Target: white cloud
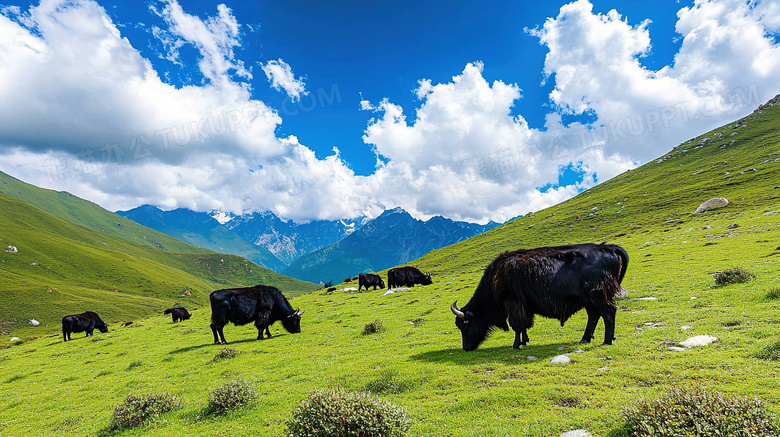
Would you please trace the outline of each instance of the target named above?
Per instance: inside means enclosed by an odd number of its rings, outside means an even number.
[[[293,102],[299,100],[302,95],[306,95],[305,86],[302,78],[296,79],[292,71],[292,67],[281,59],[277,60],[272,60],[263,65],[262,68],[273,88],[279,90],[284,90]]]

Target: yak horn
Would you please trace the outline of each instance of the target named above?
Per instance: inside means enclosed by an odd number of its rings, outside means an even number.
[[[294,315],[298,315],[299,316],[305,312],[306,311],[300,311],[300,310],[298,307],[295,311]]]
[[[454,315],[455,314],[458,318],[462,319],[465,319],[466,317],[465,313],[460,310],[457,306],[457,301],[455,301],[451,306],[450,308]]]

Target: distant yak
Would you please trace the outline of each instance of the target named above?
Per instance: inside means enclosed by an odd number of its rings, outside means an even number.
[[[173,323],[181,321],[190,319],[191,315],[185,308],[176,307],[165,309],[164,314],[165,315],[171,314]]]
[[[301,333],[300,322],[303,312],[298,309],[293,309],[280,290],[271,286],[259,285],[252,287],[216,290],[210,294],[210,301],[212,310],[211,325],[215,343],[226,343],[223,332],[223,327],[229,322],[239,326],[253,322],[258,330],[258,340],[263,339],[263,330],[271,338],[269,326],[280,319],[283,326],[289,333]]]
[[[369,287],[373,286],[375,291],[378,287],[381,289],[385,288],[385,283],[379,275],[370,273],[360,273],[358,277],[359,284],[358,291],[360,291],[361,287],[365,287],[367,291]]]
[[[80,314],[69,315],[62,318],[62,329],[64,342],[71,339],[71,333],[87,332],[85,336],[92,336],[95,328],[104,333],[108,332],[108,327],[95,312],[87,311]]]
[[[619,292],[629,261],[627,252],[621,246],[601,244],[576,244],[571,245],[518,250],[501,254],[487,266],[474,294],[468,303],[461,308],[457,308],[457,301],[451,305],[451,310],[456,316],[456,325],[461,331],[464,351],[475,350],[495,326],[508,331],[507,320],[515,333],[513,349],[528,343],[527,329],[533,326],[533,319],[535,314],[559,320],[562,326],[571,316],[584,307],[589,317],[581,343],[589,343],[593,337],[599,318],[604,318],[605,330],[604,344],[611,345],[614,338],[616,310],[615,297]]]
[[[430,273],[423,274],[420,270],[415,267],[407,266],[389,269],[388,274],[388,288],[405,287],[412,287],[416,284],[427,285],[433,284]]]

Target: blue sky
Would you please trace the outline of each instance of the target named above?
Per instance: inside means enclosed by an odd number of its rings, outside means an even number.
[[[0,131],[0,170],[40,186],[72,192],[111,209],[127,209],[142,204],[237,213],[266,209],[295,220],[350,218],[400,206],[422,219],[435,215],[470,221],[502,220],[555,204],[593,185],[663,154],[680,142],[747,113],[778,93],[780,9],[777,1],[748,2],[732,0],[661,2],[605,1],[507,2],[218,2],[173,0],[152,2],[88,1],[3,2],[0,32],[0,116],[9,121]]]

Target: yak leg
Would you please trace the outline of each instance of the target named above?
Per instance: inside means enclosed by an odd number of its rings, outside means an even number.
[[[533,326],[533,316],[529,319],[525,319],[520,317],[510,316],[509,319],[509,323],[512,328],[515,332],[515,339],[512,348],[517,350],[521,346],[527,345],[529,341],[529,338],[527,334],[527,329]]]
[[[610,306],[607,310],[609,315],[603,316],[605,324],[605,337],[604,344],[611,345],[613,340],[615,340],[615,325],[617,308],[614,306]]]
[[[264,339],[263,334],[264,330],[268,332],[268,336],[270,339],[270,331],[268,331],[270,314],[270,311],[262,311],[259,312],[255,321],[255,325],[258,330],[258,335],[257,339],[260,340]]]
[[[580,343],[590,343],[594,337],[594,333],[598,323],[600,315],[596,308],[590,304],[586,305],[586,310],[588,315],[588,319],[585,331]]]
[[[211,327],[214,338],[214,343],[219,345],[221,341],[222,344],[227,344],[227,343],[224,337],[223,330],[224,325],[220,325],[213,323],[209,326]]]

